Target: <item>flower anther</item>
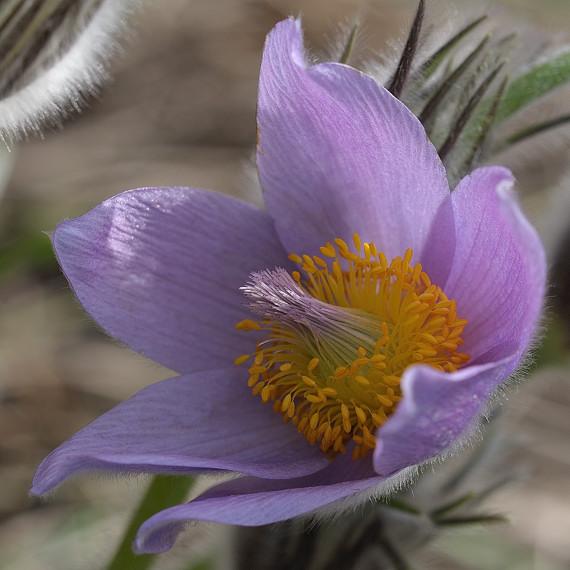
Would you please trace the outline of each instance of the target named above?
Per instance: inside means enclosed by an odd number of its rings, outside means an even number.
[[[411,264],[413,253],[411,249],[391,261],[371,243],[363,243],[355,233],[353,239],[356,252],[351,251],[345,241],[338,239],[320,248],[322,256],[290,255],[290,260],[299,264],[304,276],[298,270],[289,274],[281,268],[252,273],[249,282],[242,289],[253,312],[260,316],[260,320],[245,319],[236,325],[237,329],[263,331],[254,353],[238,357],[234,362],[239,365],[254,357],[249,369],[248,384],[264,403],[273,401],[273,411],[283,414],[285,422],[291,421],[312,445],[319,441],[321,449],[332,456],[346,452],[346,442],[354,441],[352,459],[364,458],[375,446],[375,432],[394,411],[401,397],[400,380],[407,367],[417,364],[425,364],[446,372],[453,372],[469,361],[469,355],[457,351],[463,340],[461,335],[468,320],[458,318],[455,301],[448,298],[441,288],[431,282],[420,263]]]

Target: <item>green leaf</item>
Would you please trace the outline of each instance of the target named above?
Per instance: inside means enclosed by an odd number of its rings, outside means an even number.
[[[446,515],[458,509],[462,506],[471,501],[477,496],[475,492],[471,492],[433,511],[429,514],[434,520],[441,519]]]
[[[535,66],[525,73],[514,80],[507,89],[497,112],[496,122],[500,122],[513,114],[523,107],[560,86],[570,81],[570,51],[561,54],[547,61]]]
[[[414,74],[414,76],[419,75],[424,82],[435,72],[450,52],[466,35],[474,29],[487,18],[486,14],[471,23],[462,29],[439,49],[439,50],[427,59]]]
[[[4,244],[0,248],[0,280],[12,272],[24,269],[40,270],[52,268],[56,271],[58,266],[50,240],[45,234],[39,232],[34,234],[21,236]]]
[[[207,557],[196,562],[192,562],[190,565],[184,566],[183,570],[214,570],[215,566],[214,561],[212,557]]]
[[[530,126],[524,129],[518,131],[508,137],[505,142],[505,146],[511,145],[519,142],[529,137],[564,124],[570,122],[570,115],[563,115],[565,116],[558,117],[536,124]]]
[[[567,331],[567,324],[563,315],[551,310],[547,312],[545,320],[548,326],[545,327],[545,332],[540,344],[535,351],[534,355],[534,359],[531,363],[531,370],[536,370],[542,367],[549,366],[559,366],[561,367],[570,365],[570,358],[568,348],[570,341]]]
[[[345,47],[341,56],[339,59],[339,63],[346,64],[349,60],[355,46],[356,40],[360,26],[359,22],[356,22],[352,28],[346,43]]]
[[[382,503],[389,507],[405,512],[416,515],[422,515],[422,511],[405,502],[393,497]]]
[[[150,554],[137,555],[132,552],[132,543],[139,528],[146,519],[162,510],[180,503],[185,499],[195,479],[187,476],[171,476],[159,475],[154,477],[147,491],[131,519],[115,556],[107,567],[107,570],[147,570],[155,560],[156,555]]]
[[[502,515],[472,515],[474,516],[454,517],[450,517],[437,520],[437,526],[461,526],[477,524],[498,524],[496,523],[504,524],[509,523],[509,519]]]
[[[567,570],[567,565],[553,560],[539,547],[531,542],[527,543],[521,538],[520,542],[505,533],[498,533],[488,528],[483,532],[474,533],[467,529],[461,531],[457,528],[452,532],[445,533],[439,537],[435,545],[435,549],[443,554],[446,559],[451,559],[446,567],[451,568],[486,570],[536,570],[540,569],[545,570]]]
[[[460,65],[459,65],[447,76],[446,76],[420,113],[418,117],[423,124],[430,118],[437,107],[442,101],[446,95],[453,86],[457,86],[459,79],[478,55],[483,51],[484,47],[489,40],[489,36],[485,36],[482,40],[463,61]]]
[[[487,75],[467,102],[463,108],[452,129],[446,139],[438,149],[438,154],[444,163],[448,155],[453,149],[465,126],[493,81],[504,65],[503,61]]]
[[[490,104],[485,110],[478,125],[473,124],[468,127],[468,134],[465,138],[466,140],[465,144],[470,147],[469,151],[463,159],[462,165],[458,169],[459,177],[463,176],[473,169],[478,158],[495,123],[497,112],[508,82],[508,76],[505,75]]]

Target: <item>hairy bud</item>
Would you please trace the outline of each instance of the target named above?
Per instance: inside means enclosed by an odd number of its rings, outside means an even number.
[[[5,0],[0,7],[0,138],[8,144],[30,134],[40,135],[44,127],[60,127],[64,119],[82,108],[90,98],[97,94],[102,84],[109,79],[107,63],[118,52],[129,18],[140,5],[142,0],[56,0],[49,2],[38,0]]]

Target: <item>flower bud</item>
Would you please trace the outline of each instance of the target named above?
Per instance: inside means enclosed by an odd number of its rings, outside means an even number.
[[[0,137],[6,145],[30,134],[40,135],[45,127],[61,127],[63,120],[82,108],[90,98],[98,94],[101,85],[109,79],[108,63],[117,53],[129,19],[142,0],[81,0],[77,1],[61,0],[46,2],[39,0],[6,0],[0,8]]]

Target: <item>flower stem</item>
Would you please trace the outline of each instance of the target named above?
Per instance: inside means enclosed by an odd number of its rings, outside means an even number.
[[[139,528],[145,520],[159,511],[179,503],[185,499],[189,490],[194,482],[194,478],[186,476],[173,476],[157,475],[151,482],[147,491],[143,496],[137,509],[133,514],[114,557],[108,565],[106,570],[147,570],[153,562],[156,555],[150,554],[137,555],[132,552],[132,542]]]

